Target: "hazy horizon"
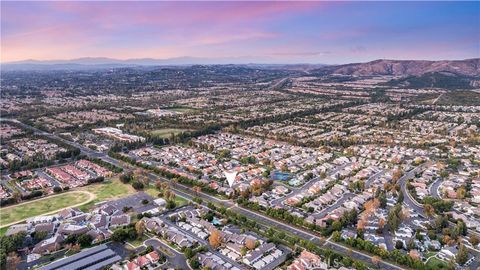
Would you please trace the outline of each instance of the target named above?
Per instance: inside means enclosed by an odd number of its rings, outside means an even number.
[[[367,60],[359,62],[337,62],[330,63],[308,62],[293,62],[289,63],[283,62],[268,62],[247,58],[237,57],[238,61],[227,61],[234,58],[207,58],[186,56],[182,56],[170,58],[153,58],[149,57],[141,58],[130,58],[122,59],[99,56],[93,57],[86,56],[82,57],[69,59],[49,59],[45,60],[31,59],[27,59],[15,61],[0,62],[1,65],[16,64],[35,64],[44,65],[67,64],[99,65],[106,64],[129,64],[142,65],[141,61],[164,62],[166,63],[145,63],[144,65],[196,65],[200,64],[211,65],[246,65],[250,64],[254,65],[258,64],[259,65],[340,65],[356,63],[363,63],[381,60],[404,61],[459,61],[473,59],[477,59],[479,57],[458,59],[440,59],[436,60],[424,59],[411,59],[379,58]],[[173,62],[178,61],[184,61],[184,63],[174,64]],[[191,63],[188,59],[192,59]],[[169,64],[169,61],[173,63],[173,64]]]
[[[370,61],[378,59],[413,60],[459,60],[479,57],[478,40],[480,29],[478,22],[478,2],[248,2],[31,2],[2,2],[1,63],[29,60],[68,60],[89,57],[103,57],[117,59],[171,59],[187,57],[209,59],[229,59],[231,64],[259,63],[266,64],[339,64]]]

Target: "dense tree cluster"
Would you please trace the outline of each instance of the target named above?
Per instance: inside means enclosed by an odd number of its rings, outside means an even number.
[[[24,233],[19,233],[9,236],[1,236],[0,239],[0,269],[6,269],[7,261],[7,257],[10,253],[15,252],[23,246],[25,240],[26,234]]]

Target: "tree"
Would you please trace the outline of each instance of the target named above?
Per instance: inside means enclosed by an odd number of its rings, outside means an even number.
[[[384,218],[380,218],[379,221],[379,228],[382,229],[383,229],[386,223],[385,219]]]
[[[144,188],[144,185],[141,183],[137,181],[135,181],[132,183],[132,187],[136,190],[140,190]]]
[[[83,235],[78,236],[77,241],[78,244],[80,244],[80,246],[85,247],[91,244],[92,241],[92,237],[90,235],[86,234],[81,234]]]
[[[460,244],[458,252],[456,256],[456,262],[461,265],[463,265],[467,262],[468,258],[468,251],[466,247],[462,244]]]
[[[132,172],[129,172],[122,174],[120,177],[121,182],[125,184],[130,182],[133,178],[133,174]]]
[[[424,207],[425,214],[429,217],[431,217],[435,214],[435,210],[432,205],[428,204],[425,204]]]
[[[419,260],[421,259],[420,255],[417,250],[413,249],[409,251],[409,256],[414,260]]]
[[[380,257],[375,255],[374,257],[373,255],[371,259],[372,263],[373,264],[378,267],[381,260],[381,259]]]
[[[465,222],[463,222],[460,218],[458,221],[457,219],[457,223],[455,227],[455,230],[458,236],[463,235],[461,236],[466,236],[468,232],[468,229]]]
[[[338,231],[342,230],[342,225],[340,221],[334,221],[332,224],[332,228],[334,231]]]
[[[176,204],[174,200],[168,200],[166,204],[166,208],[168,209],[172,209],[176,207]]]
[[[403,204],[404,199],[404,195],[402,191],[399,191],[398,197],[397,199],[397,203],[401,204],[402,202]]]
[[[392,177],[392,180],[394,183],[398,181],[402,175],[403,174],[402,170],[398,168],[399,169],[394,170]]]
[[[199,269],[200,265],[199,261],[197,260],[199,259],[193,258],[189,261],[189,263],[193,270],[194,269]]]
[[[407,208],[402,208],[402,209],[399,214],[399,218],[403,221],[408,220],[410,217],[410,213]]]
[[[195,254],[193,250],[192,249],[187,247],[188,248],[185,248],[184,252],[183,252],[185,256],[187,259],[191,259]]]
[[[21,259],[16,252],[11,252],[8,254],[7,261],[7,269],[17,269],[17,266],[20,264],[21,260]]]
[[[395,244],[395,248],[398,249],[402,249],[403,247],[403,242],[399,240],[397,240]]]
[[[212,229],[210,232],[209,240],[209,244],[214,248],[216,249],[217,248],[222,244],[221,233],[216,229]]]
[[[472,234],[469,239],[469,241],[473,246],[477,246],[480,242],[480,240],[477,236]]]
[[[388,216],[388,224],[390,228],[392,231],[396,231],[397,230],[399,226],[401,221],[400,220],[396,213],[392,211],[391,210]]]
[[[195,195],[199,195],[197,194],[201,192],[201,188],[198,186],[194,186],[192,189]]]
[[[137,235],[141,237],[141,235],[142,237],[145,229],[145,225],[143,221],[142,220],[135,223],[135,228]]]
[[[153,251],[154,251],[154,249],[152,245],[148,245],[145,250],[145,253],[149,253]]]
[[[70,250],[75,253],[77,253],[81,250],[81,246],[78,244],[74,244],[76,245],[71,245]]]
[[[447,268],[449,270],[455,270],[456,266],[455,260],[456,259],[452,258],[448,261]]]
[[[121,229],[116,229],[113,233],[111,237],[112,240],[116,242],[121,242],[125,241],[128,237],[128,233],[127,232],[125,229],[119,228]]]
[[[6,237],[8,236],[1,236],[0,239],[0,269],[5,269],[7,264],[7,254],[17,251],[18,249],[22,247],[26,236],[26,233],[22,232]]]
[[[42,240],[46,238],[48,234],[48,232],[46,231],[38,231],[34,233],[34,237],[33,237],[36,242],[37,240],[37,242]]]
[[[255,249],[256,245],[256,243],[254,239],[248,238],[247,238],[245,242],[245,247],[250,250],[251,250]]]
[[[463,187],[459,187],[456,192],[456,198],[459,199],[464,199],[466,195],[467,192],[466,191],[465,187],[461,186]]]
[[[367,220],[363,218],[359,220],[358,219],[357,226],[357,230],[363,230],[365,227],[367,221],[365,221]]]

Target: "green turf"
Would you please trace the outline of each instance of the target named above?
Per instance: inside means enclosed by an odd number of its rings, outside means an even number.
[[[188,113],[197,111],[197,109],[185,107],[173,107],[171,108],[167,108],[167,110],[176,111],[174,112]]]
[[[129,243],[135,247],[136,248],[143,245],[144,241],[148,239],[149,239],[149,237],[145,235],[143,235],[143,236],[132,241],[128,241],[128,243]]]
[[[155,187],[151,186],[148,187],[143,190],[143,191],[149,195],[155,198],[157,198],[159,193],[159,192]]]
[[[150,187],[144,189],[144,192],[157,199],[159,192],[155,187],[151,186],[148,186]],[[187,200],[184,198],[177,195],[176,197],[175,195],[175,202],[177,207],[180,207],[185,205],[188,204],[188,200]]]
[[[117,177],[115,179],[96,184],[89,185],[80,189],[91,192],[96,195],[96,199],[91,202],[79,208],[83,211],[87,211],[95,204],[103,201],[123,197],[135,193],[135,190],[129,184],[125,184],[121,183]]]
[[[177,207],[178,207],[188,204],[189,201],[184,198],[177,195],[176,197],[175,195],[175,202]]]
[[[150,132],[152,136],[155,136],[161,138],[170,138],[172,133],[176,135],[182,132],[189,131],[188,129],[169,128],[164,128],[160,129],[154,130]]]
[[[431,258],[430,258],[426,264],[428,270],[429,269],[433,269],[438,270],[447,269],[448,267],[447,263],[435,257]]]
[[[89,196],[83,193],[68,192],[54,197],[48,197],[44,199],[31,201],[24,204],[19,205],[6,208],[2,208],[0,212],[0,227],[15,222],[19,222],[24,219],[40,215],[67,207],[69,206],[78,204],[88,200]]]

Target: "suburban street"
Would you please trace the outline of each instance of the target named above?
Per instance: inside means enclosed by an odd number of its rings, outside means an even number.
[[[307,190],[313,185],[321,178],[318,177],[314,177],[316,178],[313,178],[302,186],[298,188],[294,188],[292,192],[290,192],[287,196],[270,201],[272,205],[276,206],[282,204],[282,202],[287,200],[287,199],[292,197],[302,192],[303,191]],[[352,163],[347,163],[342,165],[341,165],[328,172],[327,176],[331,176],[336,174],[339,170],[340,171]],[[291,189],[293,189],[289,186],[286,186]]]
[[[151,238],[147,240],[145,240],[144,245],[148,246],[152,246],[153,248],[159,252],[164,253],[162,250],[163,249],[169,250],[172,254],[172,256],[167,255],[166,253],[167,258],[168,261],[173,265],[181,268],[182,269],[190,269],[189,265],[187,264],[187,260],[183,253],[181,253],[175,249],[166,244],[160,240],[156,238]]]
[[[216,197],[200,192],[194,196],[191,188],[178,183],[172,183],[172,189],[177,195],[192,201],[194,197],[198,197],[202,199],[206,202],[210,202],[221,205],[258,222],[259,223],[278,228],[306,240],[311,241],[318,245],[322,245],[342,253],[364,261],[371,264],[371,256],[361,252],[354,251],[350,248],[331,241],[326,241],[320,236],[305,229],[290,225],[283,222],[263,215],[259,213],[239,206],[229,200],[220,199]],[[15,120],[8,120],[18,123],[24,127],[29,129],[40,135],[50,138],[60,140],[65,143],[78,148],[85,154],[90,157],[100,158],[104,161],[119,167],[127,169],[123,163],[110,157],[104,153],[92,150],[77,143],[66,140],[54,134],[42,131],[34,127],[27,125]],[[423,214],[423,208],[417,203],[411,197],[407,191],[406,184],[407,180],[413,178],[417,172],[425,165],[421,165],[404,174],[399,180],[402,190],[406,196],[404,202],[407,206],[411,207],[420,214]],[[381,260],[379,264],[382,269],[394,270],[395,269],[405,269],[401,267]],[[320,213],[327,212],[341,204],[353,194],[348,193],[334,204]],[[161,177],[149,171],[148,176],[151,181],[155,181],[159,179],[166,181],[170,180]],[[381,175],[381,171],[370,178],[370,180]],[[335,169],[334,173],[342,168],[341,166]]]
[[[442,178],[441,180],[440,178],[435,181],[434,181],[430,187],[430,194],[435,198],[441,198],[440,194],[439,193],[439,188],[442,182]]]
[[[414,178],[416,173],[420,172],[424,166],[425,166],[429,163],[424,163],[414,168],[406,173],[401,177],[399,178],[398,182],[400,185],[401,190],[404,195],[404,199],[403,203],[407,206],[412,209],[421,216],[425,217],[423,206],[416,202],[410,194],[407,188],[407,180]]]

